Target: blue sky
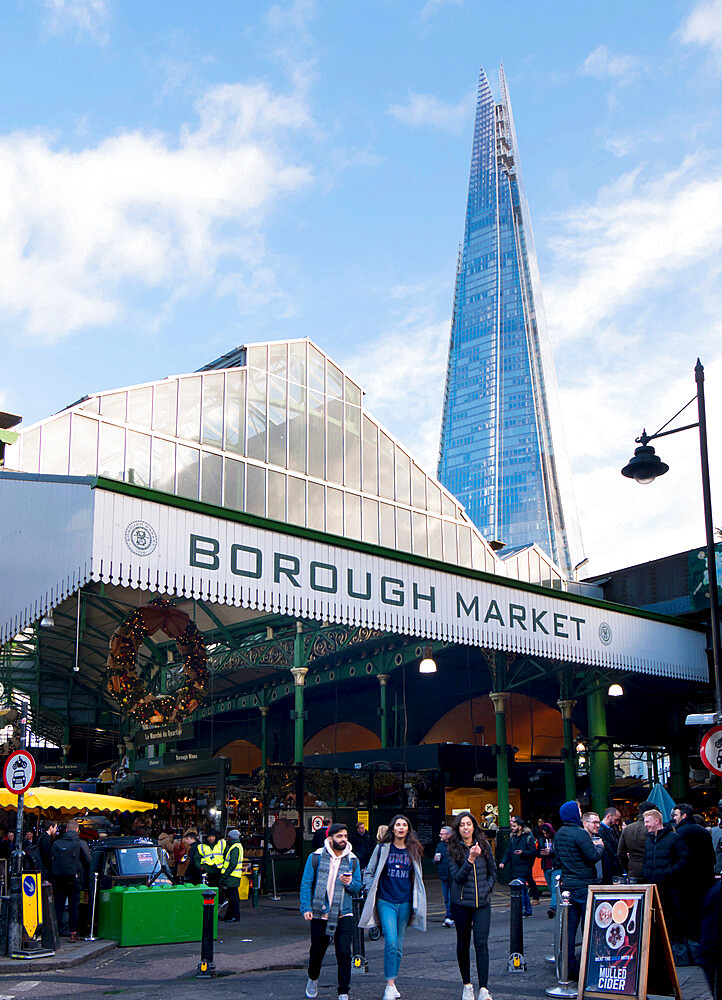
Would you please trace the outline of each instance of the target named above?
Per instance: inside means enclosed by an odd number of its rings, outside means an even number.
[[[714,499],[722,489],[718,455],[722,414],[722,257],[722,0],[610,2],[605,5],[474,0],[279,1],[5,0],[0,37],[0,350],[0,405],[32,422],[90,392],[193,369],[242,342],[309,335],[365,385],[369,408],[433,470],[435,466],[457,244],[462,237],[477,75],[483,64],[495,89],[497,65],[503,60],[513,105],[544,290],[581,526],[590,571],[598,572],[703,543],[697,440],[691,431],[659,444],[672,469],[664,480],[643,490],[618,476],[643,425],[656,430],[694,394],[693,367],[699,353],[707,368]]]

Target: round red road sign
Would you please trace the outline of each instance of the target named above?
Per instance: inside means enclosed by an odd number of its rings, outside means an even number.
[[[702,739],[700,747],[700,757],[707,768],[716,775],[722,776],[722,725],[716,725],[706,733]]]
[[[36,775],[36,765],[33,757],[26,749],[12,752],[4,764],[3,773],[3,779],[6,789],[12,793],[18,795],[22,794],[32,786]]]

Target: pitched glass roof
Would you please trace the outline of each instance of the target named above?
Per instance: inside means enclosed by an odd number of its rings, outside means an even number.
[[[101,475],[233,509],[503,575],[508,572],[452,495],[387,431],[365,410],[363,389],[309,339],[257,343],[238,348],[197,372],[91,395],[55,415],[22,430],[18,441],[6,449],[6,467],[32,473],[70,475]]]

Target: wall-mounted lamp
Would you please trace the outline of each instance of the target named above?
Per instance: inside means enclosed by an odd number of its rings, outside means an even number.
[[[432,646],[426,645],[424,649],[423,657],[419,665],[419,672],[421,673],[428,674],[437,672],[437,666],[433,656]]]
[[[611,697],[620,697],[624,695],[624,690],[622,686],[618,683],[614,683],[609,686],[607,694]]]
[[[39,623],[41,627],[54,627],[55,624],[52,609],[49,609],[43,617],[41,618]]]

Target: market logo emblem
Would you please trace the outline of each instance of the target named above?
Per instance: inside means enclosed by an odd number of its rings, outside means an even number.
[[[157,535],[153,527],[145,521],[133,521],[127,527],[125,533],[125,542],[128,548],[137,555],[142,556],[146,556],[150,554],[155,550],[158,540]]]
[[[599,626],[599,635],[601,642],[605,645],[609,645],[612,641],[613,635],[611,627],[608,623],[602,622]]]

